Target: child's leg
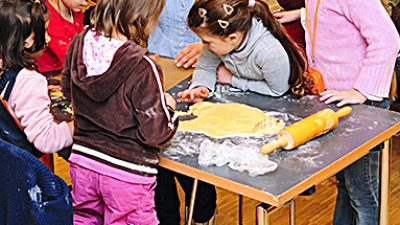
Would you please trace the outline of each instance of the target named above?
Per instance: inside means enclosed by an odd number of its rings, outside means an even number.
[[[216,211],[216,193],[215,186],[205,182],[199,181],[196,194],[196,200],[195,202],[193,219],[196,223],[206,223],[213,218]],[[185,193],[186,206],[189,206],[191,197],[194,179],[190,177],[181,174],[177,174],[176,176]]]
[[[106,176],[100,175],[99,184],[104,204],[104,225],[125,225],[129,224],[140,225],[157,225],[159,222],[156,215],[154,199],[154,192],[155,182],[150,184],[139,184],[126,182]]]
[[[352,207],[351,207],[349,194],[346,187],[345,182],[344,170],[343,170],[336,174],[336,176],[338,192],[336,199],[336,204],[334,213],[334,225],[347,224],[353,224],[354,219],[353,216],[354,215]]]
[[[157,180],[157,185],[155,191],[155,199],[157,215],[160,221],[160,225],[180,225],[180,204],[175,181],[175,172],[159,167],[158,169]]]
[[[90,170],[88,170],[73,163],[70,164],[70,169],[72,185],[73,211],[73,215],[74,225],[97,225],[103,224],[103,220],[104,206],[99,193],[98,184],[99,174],[96,173]]]
[[[379,216],[379,155],[380,151],[372,150],[369,154],[356,161],[342,171],[343,179],[342,181],[338,180],[338,191],[339,191],[336,205],[334,223],[336,225],[354,224],[361,225],[377,225]],[[347,194],[348,194],[349,199],[341,198]],[[350,209],[351,206],[351,212],[344,212]]]

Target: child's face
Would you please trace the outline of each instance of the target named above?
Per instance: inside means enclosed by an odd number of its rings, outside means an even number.
[[[75,12],[80,12],[84,9],[85,9],[88,4],[88,0],[61,0],[64,4],[64,5],[70,9]]]
[[[201,32],[203,33],[195,33],[202,39],[202,43],[207,46],[207,48],[215,53],[215,54],[220,55],[225,55],[229,53],[233,50],[240,44],[239,41],[237,34],[231,35],[227,37],[223,37],[215,35],[208,34]]]

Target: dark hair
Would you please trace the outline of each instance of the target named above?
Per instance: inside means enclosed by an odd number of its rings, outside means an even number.
[[[289,83],[291,86],[291,90],[294,95],[301,97],[308,92],[310,85],[304,74],[307,62],[302,51],[291,39],[286,33],[280,22],[275,19],[264,1],[257,0],[255,6],[249,6],[249,0],[196,0],[188,15],[188,23],[190,28],[196,32],[206,32],[210,34],[219,36],[226,37],[235,32],[241,32],[246,33],[251,29],[253,17],[261,19],[264,25],[282,45],[289,56],[290,66],[290,72]],[[231,13],[227,13],[226,5],[230,6],[233,9]],[[228,25],[225,27],[220,25],[221,20],[226,21]],[[205,16],[200,14],[202,9],[206,12]]]
[[[33,62],[33,59],[29,57],[29,54],[34,53],[45,48],[46,46],[45,29],[45,24],[48,18],[47,8],[43,2],[38,0],[0,0],[0,57],[3,61],[2,70],[11,69],[18,69],[26,67],[34,70],[36,67]],[[25,40],[34,32],[34,42],[32,46],[27,49],[24,46]]]
[[[165,0],[98,0],[91,18],[91,26],[99,36],[101,34],[107,37],[111,37],[115,29],[127,37],[138,44],[142,44],[147,41],[150,28],[154,27],[165,3]]]

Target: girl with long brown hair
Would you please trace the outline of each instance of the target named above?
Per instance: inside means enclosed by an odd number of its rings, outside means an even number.
[[[194,102],[208,97],[210,92],[213,92],[215,83],[217,82],[229,84],[244,91],[251,91],[270,96],[280,96],[286,93],[289,89],[297,96],[301,96],[306,93],[307,81],[304,75],[306,61],[295,45],[282,28],[280,23],[275,19],[264,2],[253,0],[218,0],[212,1],[200,0],[195,2],[188,16],[188,23],[192,30],[202,39],[204,46],[193,76],[192,84],[189,89],[179,93],[180,101]]]

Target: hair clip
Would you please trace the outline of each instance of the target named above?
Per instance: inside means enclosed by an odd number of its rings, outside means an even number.
[[[207,21],[206,13],[207,15],[207,10],[203,8],[199,8],[198,11],[199,16],[204,19],[203,20],[203,21],[201,25],[199,26],[203,27],[206,27],[207,26],[206,19]]]
[[[41,1],[39,0],[34,0],[34,4],[39,3],[37,4],[41,4]]]
[[[221,19],[217,20],[217,21],[219,25],[222,29],[226,29],[229,25],[229,22],[224,20],[219,20]]]
[[[203,8],[199,8],[198,11],[198,13],[201,18],[205,18],[207,13],[207,10]]]
[[[248,7],[254,7],[256,3],[256,0],[249,0],[248,5]]]
[[[225,4],[223,4],[224,11],[229,15],[231,15],[233,13],[234,9],[231,5]]]

